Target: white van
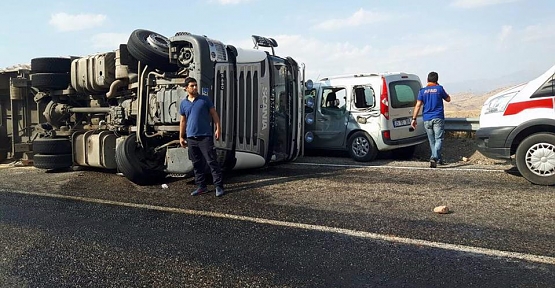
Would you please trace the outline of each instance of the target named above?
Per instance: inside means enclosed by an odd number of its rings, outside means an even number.
[[[340,150],[347,150],[352,158],[357,161],[370,161],[374,159],[379,151],[395,150],[395,156],[406,159],[412,157],[416,146],[428,140],[423,125],[418,125],[416,129],[411,128],[410,124],[417,97],[422,85],[418,75],[397,72],[395,73],[372,73],[344,75],[324,78],[315,83],[310,82],[305,91],[305,149]],[[417,121],[422,124],[421,115]]]
[[[482,108],[480,118],[480,127],[476,134],[478,142],[478,150],[484,155],[491,158],[506,159],[512,159],[513,155],[518,170],[522,176],[532,183],[542,185],[555,185],[555,112],[554,108],[555,90],[554,76],[555,65],[539,77],[531,81],[508,89],[498,93],[487,99]]]

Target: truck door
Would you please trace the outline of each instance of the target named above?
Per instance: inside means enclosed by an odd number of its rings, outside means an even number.
[[[328,149],[339,149],[344,148],[345,144],[346,131],[348,120],[348,114],[346,103],[347,90],[343,87],[322,87],[319,94],[316,97],[315,117],[312,131],[314,135],[314,142],[307,144],[307,148]]]
[[[236,126],[234,125],[236,116],[235,113],[236,97],[235,92],[234,65],[231,63],[219,63],[215,65],[214,92],[214,97],[213,101],[216,109],[220,117],[221,127],[221,137],[213,143],[217,149],[220,165],[225,169],[232,169],[235,164],[234,149],[234,138]]]

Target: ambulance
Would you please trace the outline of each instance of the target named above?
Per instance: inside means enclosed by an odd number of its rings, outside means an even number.
[[[555,112],[554,108],[555,92],[554,79],[555,65],[535,79],[500,92],[486,100],[482,108],[480,118],[480,127],[476,134],[478,142],[478,150],[484,155],[491,158],[512,160],[521,175],[533,184],[544,185],[555,185]]]

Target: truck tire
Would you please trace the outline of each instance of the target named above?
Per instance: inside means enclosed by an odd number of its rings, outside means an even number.
[[[32,141],[33,148],[33,152],[36,154],[56,155],[63,154],[72,154],[72,146],[70,140],[66,138],[39,138]]]
[[[71,58],[55,57],[45,57],[43,58],[37,58],[31,59],[31,73],[69,73],[71,69]]]
[[[355,161],[364,162],[368,162],[374,160],[376,157],[378,152],[375,144],[371,137],[366,132],[362,131],[358,131],[351,136],[348,141],[348,150],[349,154]]]
[[[178,68],[177,64],[170,63],[168,50],[169,46],[169,40],[165,37],[157,33],[151,31],[140,29],[138,29],[132,32],[128,40],[127,47],[129,52],[133,57],[147,65],[160,70],[170,72],[175,72]]]
[[[147,160],[145,151],[140,147],[138,145],[135,134],[131,134],[122,142],[116,147],[116,159],[117,169],[128,179],[132,182],[139,185],[146,185],[160,181],[167,176],[165,172],[159,169],[157,169]]]
[[[70,75],[67,73],[36,73],[30,75],[31,81],[31,85],[36,88],[41,89],[58,90],[62,90],[68,88],[70,81]]]
[[[73,164],[72,154],[49,155],[39,154],[35,154],[33,157],[33,163],[34,167],[41,169],[48,169],[46,170],[68,168],[72,166]]]
[[[529,136],[520,143],[516,151],[516,165],[518,170],[522,176],[533,184],[542,185],[555,185],[555,133],[537,133]]]

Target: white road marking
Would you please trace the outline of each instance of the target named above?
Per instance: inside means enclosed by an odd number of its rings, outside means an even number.
[[[276,226],[339,234],[361,238],[397,243],[416,246],[422,246],[447,250],[481,255],[493,257],[497,257],[521,260],[538,263],[555,265],[555,257],[546,256],[490,249],[478,247],[452,244],[432,241],[408,238],[340,228],[324,226],[275,220],[245,216],[214,212],[151,205],[122,202],[83,197],[20,191],[10,191],[0,188],[0,192],[37,196],[78,201],[84,202],[127,207],[166,212],[201,216],[236,220]]]
[[[356,168],[382,168],[393,169],[416,170],[434,170],[439,171],[443,170],[458,171],[469,171],[492,172],[505,172],[505,170],[499,169],[492,169],[470,168],[454,168],[456,167],[451,168],[447,166],[440,168],[416,167],[396,166],[378,165],[364,165],[342,164],[326,164],[322,163],[292,162],[291,165],[301,165],[312,166],[333,167]]]

